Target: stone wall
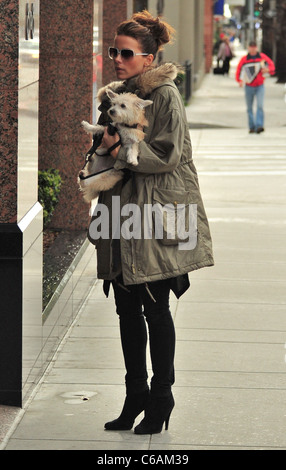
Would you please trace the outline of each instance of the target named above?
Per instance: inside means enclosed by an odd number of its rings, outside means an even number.
[[[70,3],[63,0],[46,0],[41,2],[40,19],[41,41],[40,45],[39,118],[39,163],[40,169],[54,168],[59,170],[63,181],[59,202],[53,216],[51,227],[60,229],[79,230],[86,228],[88,221],[88,207],[83,201],[77,187],[77,175],[83,164],[85,151],[89,148],[90,138],[82,130],[80,124],[83,119],[90,121],[92,117],[93,87],[93,20],[94,0],[74,0]]]

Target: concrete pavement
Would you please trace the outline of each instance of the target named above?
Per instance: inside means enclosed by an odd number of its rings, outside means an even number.
[[[286,449],[286,404],[285,400],[286,382],[286,315],[285,283],[286,275],[286,177],[286,107],[284,86],[275,84],[275,79],[266,79],[266,131],[259,135],[248,135],[243,90],[239,89],[233,78],[236,64],[243,51],[238,50],[236,59],[232,62],[231,77],[208,75],[187,109],[195,160],[199,175],[201,188],[212,231],[216,265],[190,274],[191,288],[179,301],[172,297],[171,305],[177,333],[175,398],[176,406],[171,416],[169,430],[153,436],[137,436],[132,432],[108,432],[103,430],[103,423],[118,416],[124,400],[124,370],[119,335],[118,321],[112,297],[107,300],[103,295],[100,281],[96,282],[77,317],[58,350],[51,365],[35,390],[25,409],[21,410],[0,446],[1,450],[84,450],[127,451],[170,451],[250,449]],[[84,275],[91,277],[97,260],[91,245],[88,249],[89,262]]]

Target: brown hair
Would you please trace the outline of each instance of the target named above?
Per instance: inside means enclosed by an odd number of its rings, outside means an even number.
[[[130,20],[122,22],[118,27],[116,31],[117,35],[124,35],[133,37],[140,42],[143,52],[153,54],[155,59],[157,52],[161,50],[163,46],[171,41],[175,33],[173,27],[159,17],[154,17],[146,10],[133,14]]]

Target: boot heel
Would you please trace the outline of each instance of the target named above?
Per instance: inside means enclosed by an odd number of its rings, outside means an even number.
[[[171,411],[165,421],[165,430],[167,431],[169,426],[169,422],[172,410]]]
[[[135,434],[155,434],[161,432],[165,422],[165,430],[168,430],[170,416],[175,404],[174,400],[173,395],[166,397],[152,397],[152,395],[148,406],[146,407],[145,412],[145,416],[139,425],[136,426],[134,430]]]

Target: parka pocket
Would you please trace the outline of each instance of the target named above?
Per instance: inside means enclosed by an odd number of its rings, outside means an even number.
[[[153,226],[156,240],[157,238],[164,245],[176,245],[180,242],[184,243],[190,240],[190,233],[196,233],[197,229],[196,222],[196,210],[194,210],[193,204],[190,204],[190,193],[184,190],[173,190],[154,188],[153,191],[153,204],[152,208]]]

